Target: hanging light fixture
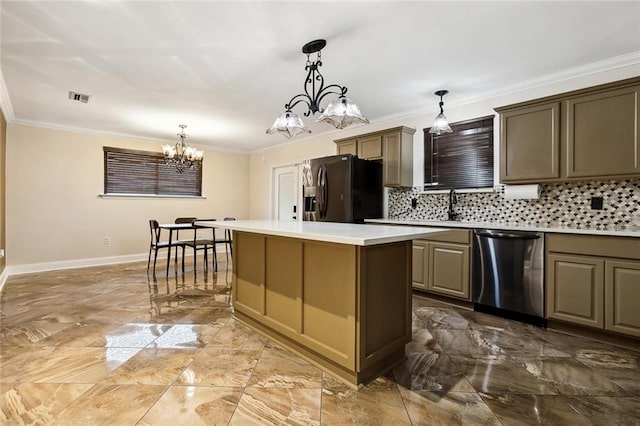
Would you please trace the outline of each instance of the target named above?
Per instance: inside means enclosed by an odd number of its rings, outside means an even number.
[[[302,49],[303,53],[307,55],[307,60],[305,68],[307,75],[304,86],[304,93],[296,95],[285,105],[285,112],[279,115],[272,126],[265,132],[269,134],[279,133],[290,139],[301,133],[312,133],[304,125],[301,118],[296,114],[292,112],[292,108],[301,103],[307,104],[307,110],[303,115],[307,117],[317,112],[321,113],[317,121],[325,122],[331,124],[337,128],[342,129],[354,123],[370,123],[362,114],[359,107],[350,99],[345,96],[347,91],[346,87],[334,84],[325,86],[323,77],[319,70],[322,65],[321,56],[321,51],[326,45],[326,40],[318,39],[305,44]],[[339,95],[337,99],[330,103],[324,111],[320,105],[321,101],[329,94]],[[314,61],[310,57],[312,53],[318,53]]]
[[[439,105],[440,109],[440,113],[436,117],[435,121],[429,132],[434,134],[439,135],[443,133],[451,133],[452,130],[448,123],[443,111],[443,106],[444,104],[442,99],[444,95],[448,94],[450,92],[447,90],[439,90],[433,93],[441,98],[440,99]]]
[[[184,131],[187,126],[183,124],[179,125],[181,130],[177,135],[179,138],[178,142],[174,145],[166,144],[162,146],[166,166],[175,166],[178,172],[181,173],[188,169],[197,169],[201,166],[203,157],[203,151],[188,146],[185,141],[188,136]]]

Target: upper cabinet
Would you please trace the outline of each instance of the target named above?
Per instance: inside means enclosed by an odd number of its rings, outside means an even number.
[[[378,160],[382,159],[382,139],[380,135],[374,135],[372,136],[364,136],[336,141],[337,147],[337,152],[339,155],[346,154],[350,154],[357,155],[359,158],[371,160]]]
[[[640,173],[640,110],[639,106],[640,78],[627,80],[496,109],[500,114],[500,181],[506,183],[524,183],[554,181],[570,181],[592,179],[638,177]]]
[[[346,139],[335,140],[338,154],[354,154],[361,158],[371,160],[381,160],[383,164],[383,178],[384,186],[391,187],[413,187],[413,135],[416,130],[402,126],[377,132],[365,134],[359,136]]]
[[[500,171],[501,181],[509,182],[560,178],[560,163],[559,159],[560,149],[560,102],[550,102],[537,105],[512,109],[500,114]]]

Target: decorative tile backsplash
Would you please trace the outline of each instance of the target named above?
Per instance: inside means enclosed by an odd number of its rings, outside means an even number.
[[[505,200],[504,195],[504,186],[498,186],[495,192],[471,193],[458,193],[454,210],[461,221],[510,223],[517,224],[532,224],[544,226],[591,227],[611,228],[615,227],[640,226],[640,180],[625,180],[621,181],[601,181],[574,183],[542,184],[540,198],[533,200]],[[398,218],[424,220],[447,220],[448,203],[449,197],[448,193],[436,194],[420,194],[421,188],[415,187],[411,189],[390,189],[389,194],[388,213],[390,218]],[[595,197],[603,197],[603,210],[591,210],[591,198]],[[411,209],[412,198],[417,198],[417,208]]]

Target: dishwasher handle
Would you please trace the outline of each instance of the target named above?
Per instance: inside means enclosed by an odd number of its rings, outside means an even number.
[[[479,230],[477,229],[473,231],[477,236],[492,238],[515,239],[539,239],[541,236],[541,234],[533,232],[504,231],[488,230]]]

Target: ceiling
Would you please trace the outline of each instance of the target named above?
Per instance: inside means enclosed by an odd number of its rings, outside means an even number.
[[[288,100],[303,90],[306,56],[301,53],[302,44],[321,37],[327,41],[321,70],[328,84],[342,84],[372,122],[423,110],[432,113],[439,102],[432,92],[443,88],[451,91],[445,98],[445,108],[488,97],[530,81],[621,57],[640,57],[640,2],[589,1],[585,2],[464,2],[338,1],[334,2],[218,1],[5,1],[0,2],[1,69],[6,87],[2,106],[9,121],[161,140],[177,140],[178,124],[187,124],[190,144],[246,153],[287,142],[282,136],[264,134]],[[315,135],[336,130],[309,117],[304,121]],[[92,96],[87,104],[68,100],[69,90]],[[300,105],[293,110],[301,115],[304,111]]]

